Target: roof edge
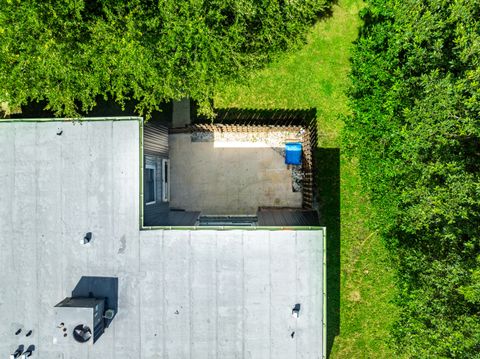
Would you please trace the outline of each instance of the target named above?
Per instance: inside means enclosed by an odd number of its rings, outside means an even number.
[[[224,231],[231,230],[258,231],[262,230],[273,231],[291,230],[295,231],[304,230],[318,230],[323,232],[327,231],[325,226],[254,226],[250,227],[246,226],[143,226],[139,231],[162,230],[174,230],[189,231],[196,230],[194,231],[211,230]]]
[[[143,117],[139,116],[108,116],[106,117],[89,117],[67,118],[6,118],[0,119],[0,123],[16,123],[27,122],[31,123],[40,122],[71,122],[94,121],[143,121]]]

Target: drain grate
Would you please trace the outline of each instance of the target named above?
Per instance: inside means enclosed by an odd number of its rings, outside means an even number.
[[[258,226],[258,217],[251,215],[203,215],[199,217],[197,225],[202,226]]]

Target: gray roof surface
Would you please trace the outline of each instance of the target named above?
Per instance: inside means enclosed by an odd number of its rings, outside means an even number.
[[[35,345],[34,358],[172,358],[231,358],[323,358],[323,353],[323,230],[289,230],[279,231],[257,230],[139,230],[139,174],[140,162],[138,120],[125,121],[0,123],[0,357],[7,357],[20,345]],[[118,277],[118,313],[109,327],[94,345],[76,343],[70,336],[59,339],[54,306],[69,295],[83,276]],[[302,303],[299,319],[291,316],[294,303]],[[87,231],[94,233],[91,243],[85,245],[80,242]],[[24,328],[20,335],[14,335],[17,328]],[[34,333],[27,338],[24,333],[31,329]]]

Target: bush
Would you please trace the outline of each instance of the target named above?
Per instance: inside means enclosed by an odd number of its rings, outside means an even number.
[[[402,291],[398,299],[403,313],[393,332],[399,352],[418,358],[437,357],[474,358],[480,353],[479,263],[476,259],[480,249],[480,3],[466,0],[453,2],[440,0],[371,0],[362,14],[364,24],[352,58],[352,85],[349,101],[354,114],[346,120],[344,140],[349,152],[359,157],[362,178],[375,209],[374,225],[381,231],[388,247],[398,259],[398,284]]]
[[[278,53],[301,42],[308,27],[326,7],[329,0],[278,1],[226,0],[191,0],[187,1],[169,0],[156,1],[148,0],[93,0],[32,1],[2,0],[0,16],[0,32],[2,39],[0,50],[0,100],[7,101],[12,108],[33,101],[47,101],[48,108],[60,116],[73,116],[91,109],[95,104],[95,97],[100,96],[122,103],[131,98],[136,101],[140,114],[148,114],[164,101],[189,96],[200,103],[202,109],[208,112],[211,98],[220,84],[228,79],[241,79],[252,69],[262,66]]]

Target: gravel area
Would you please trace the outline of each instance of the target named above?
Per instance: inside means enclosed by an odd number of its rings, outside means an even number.
[[[194,142],[213,142],[214,140],[214,133],[212,132],[193,132],[191,135],[191,141]]]
[[[261,132],[225,132],[221,131],[211,132],[194,132],[191,134],[192,142],[206,142],[233,143],[253,144],[264,147],[284,147],[285,143],[289,141],[299,141],[303,133],[303,128],[299,131],[294,131],[276,130]]]
[[[292,186],[293,192],[302,192],[303,188],[303,173],[302,169],[300,164],[300,166],[294,166],[292,169]]]

